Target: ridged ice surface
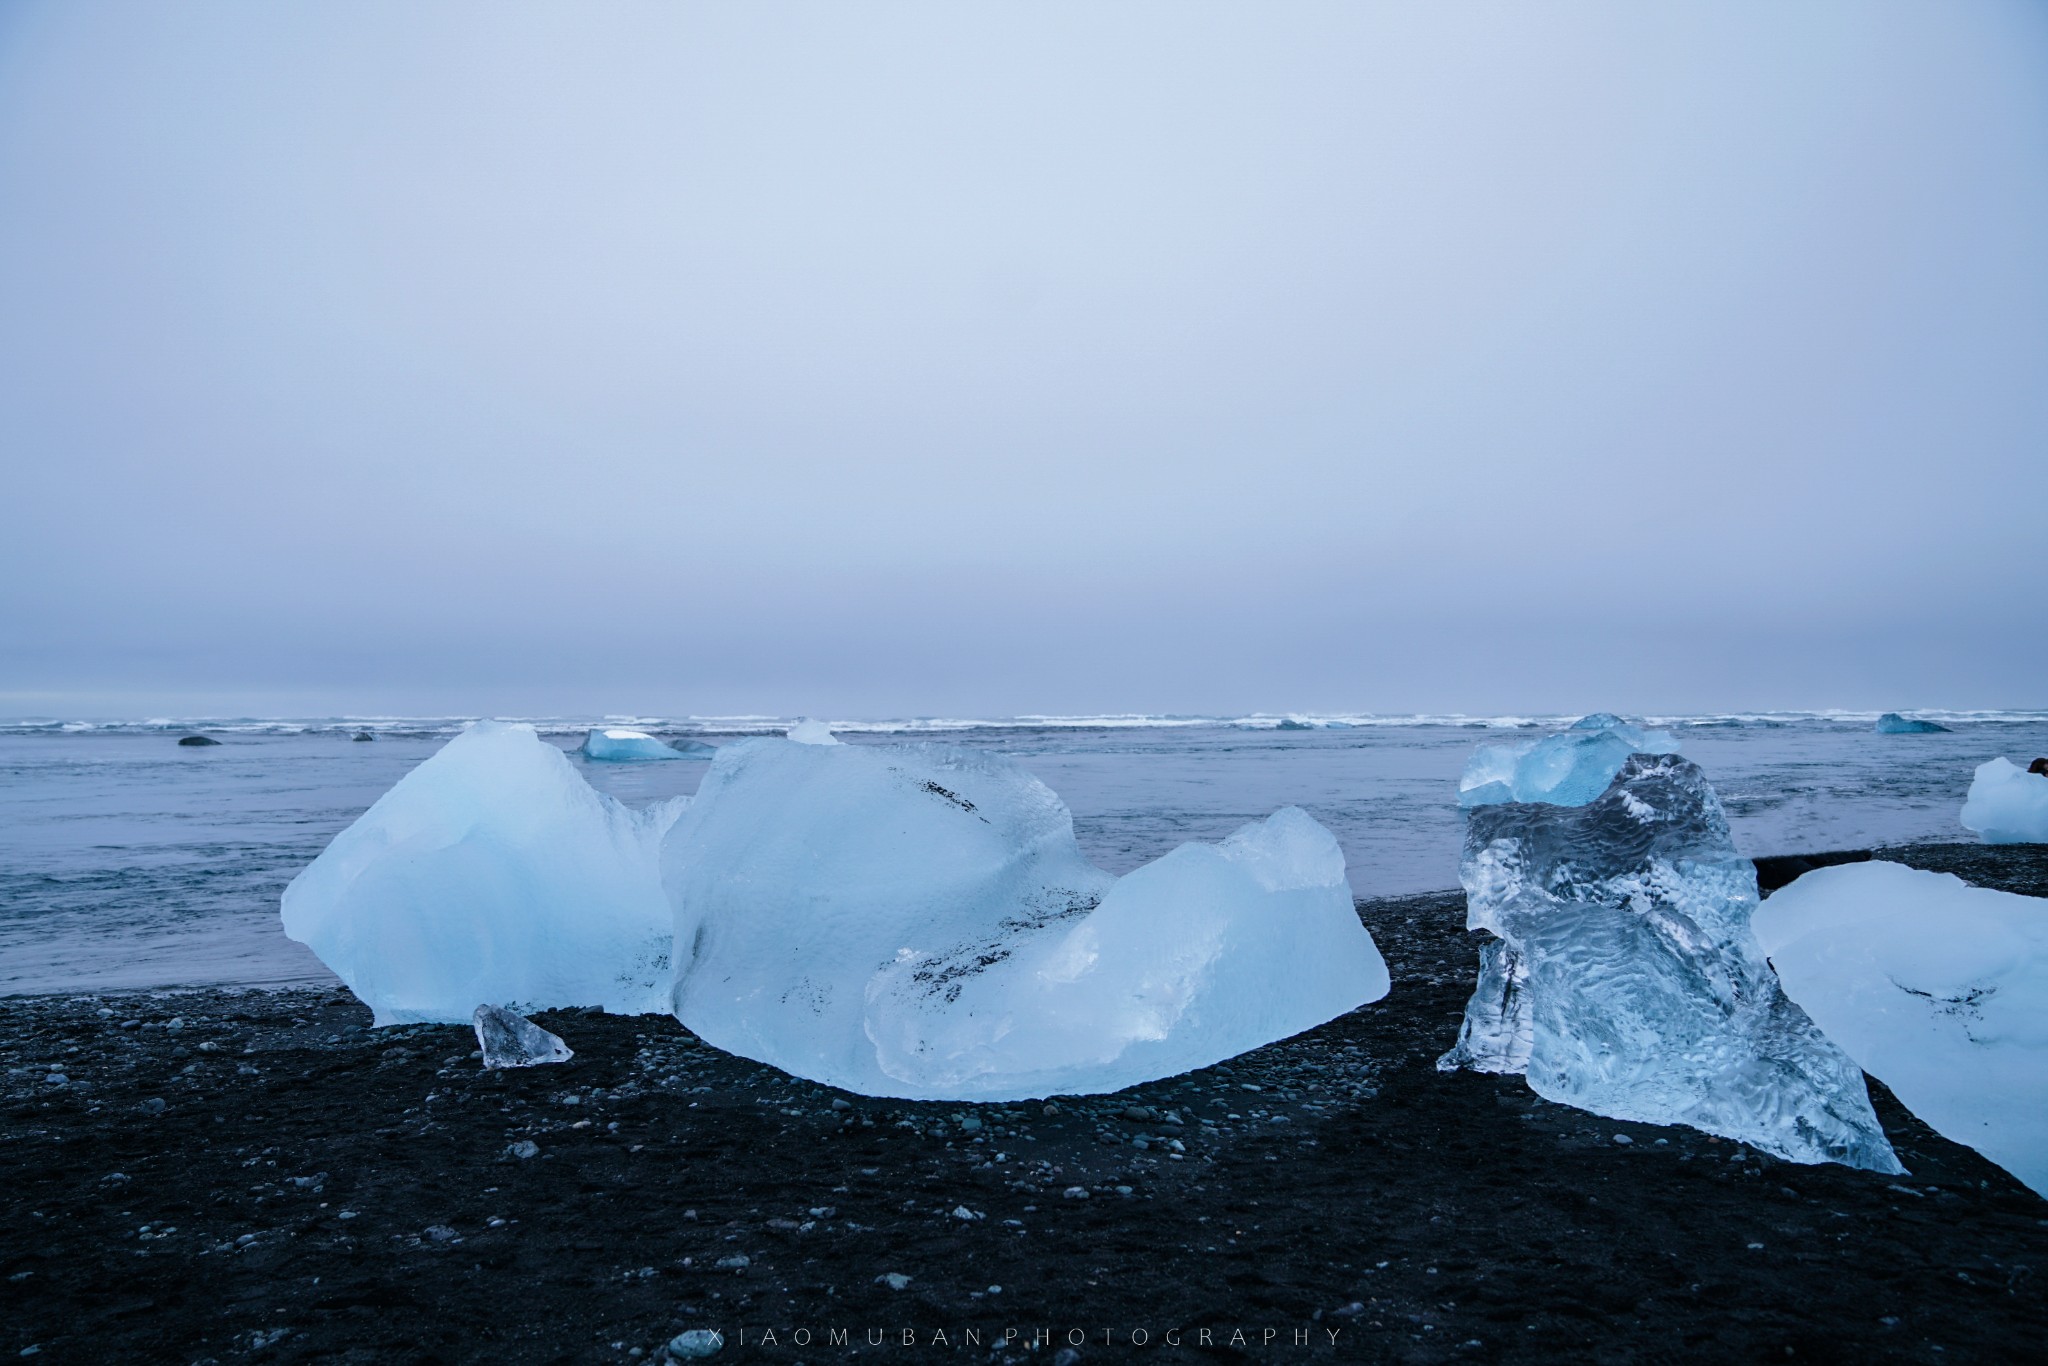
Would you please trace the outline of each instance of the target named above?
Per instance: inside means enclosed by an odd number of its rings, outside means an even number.
[[[1811,871],[1772,896],[1757,914],[1757,932],[1791,995],[1870,1073],[1880,1078],[1912,1112],[1946,1137],[1976,1149],[2042,1194],[2048,1195],[2048,900],[1971,886],[1954,876],[1875,861]]]
[[[2048,843],[2048,776],[2023,770],[2002,756],[1977,767],[1960,816],[1960,823],[1980,836],[1987,843]]]
[[[477,722],[400,780],[293,879],[281,898],[284,931],[306,945],[372,1009],[377,1023],[468,1022],[481,1004],[515,1004],[523,1009],[596,1005],[617,1014],[664,1010],[670,981],[670,917],[657,866],[661,841],[682,803],[674,800],[637,812],[591,788],[561,751],[541,740],[530,725]]]
[[[1007,758],[946,745],[854,746],[756,738],[724,746],[664,851],[665,880],[676,911],[676,1017],[711,1044],[809,1078],[865,1094],[934,1099],[998,1099],[1108,1091],[1193,1069],[1310,1028],[1388,991],[1386,966],[1355,912],[1336,840],[1306,813],[1288,807],[1218,843],[1188,843],[1118,879],[1082,858],[1067,808],[1053,792]]]
[[[1470,810],[1460,874],[1468,896],[1468,927],[1499,936],[1482,950],[1480,977],[1456,1045],[1438,1067],[1522,1074],[1546,1098],[1614,1118],[1689,1125],[1800,1163],[1834,1161],[1884,1172],[1902,1171],[1871,1109],[1862,1073],[1783,993],[1748,924],[1758,901],[1753,865],[1736,853],[1720,803],[1698,767],[1672,754],[1627,757],[1602,794],[1580,806],[1502,801]]]

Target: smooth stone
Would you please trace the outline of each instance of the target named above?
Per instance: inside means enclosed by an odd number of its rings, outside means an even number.
[[[724,1343],[722,1335],[715,1330],[693,1329],[684,1332],[669,1340],[666,1349],[671,1358],[677,1360],[695,1360],[709,1358],[722,1350]]]

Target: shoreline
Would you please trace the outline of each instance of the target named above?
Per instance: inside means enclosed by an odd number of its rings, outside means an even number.
[[[1614,1121],[1540,1100],[1517,1078],[1435,1073],[1473,984],[1477,944],[1457,892],[1359,902],[1396,980],[1387,999],[1212,1068],[1103,1096],[998,1104],[875,1100],[844,1094],[708,1048],[668,1017],[540,1012],[577,1053],[564,1065],[484,1074],[466,1025],[367,1029],[368,1012],[339,988],[178,988],[0,999],[0,1268],[10,1299],[0,1350],[36,1360],[646,1362],[686,1329],[723,1331],[722,1360],[884,1359],[942,1350],[958,1361],[1106,1360],[1151,1357],[1432,1361],[1731,1359],[2004,1361],[2028,1354],[2047,1328],[2048,1204],[1972,1151],[1940,1139],[1873,1083],[1872,1099],[1909,1177],[1783,1163],[1693,1130]],[[2048,893],[2048,846],[1918,845],[1879,854],[2009,890]]]

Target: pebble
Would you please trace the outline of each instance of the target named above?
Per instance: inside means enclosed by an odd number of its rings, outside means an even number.
[[[952,1217],[958,1220],[967,1221],[975,1221],[983,1219],[984,1215],[971,1210],[963,1205],[959,1205],[952,1212]]]
[[[531,1140],[520,1140],[509,1145],[505,1150],[508,1155],[516,1159],[524,1160],[536,1157],[539,1152],[538,1145]]]
[[[138,1108],[149,1115],[156,1116],[162,1115],[167,1108],[166,1103],[162,1098],[152,1098],[142,1101]]]
[[[1124,1120],[1133,1122],[1144,1123],[1152,1122],[1156,1117],[1155,1111],[1148,1107],[1134,1105],[1127,1107],[1122,1111],[1121,1116]]]
[[[423,1237],[435,1242],[447,1242],[455,1240],[458,1236],[457,1232],[452,1227],[445,1225],[433,1225],[423,1229]]]
[[[1090,1198],[1090,1192],[1083,1186],[1070,1186],[1063,1191],[1064,1198],[1085,1200]]]
[[[744,1269],[750,1265],[750,1258],[743,1254],[736,1254],[718,1259],[716,1266],[720,1269],[738,1270]]]
[[[839,1112],[849,1111],[853,1108],[851,1103],[843,1098],[834,1098],[831,1103],[831,1110]]]
[[[692,1329],[678,1335],[669,1340],[665,1349],[673,1360],[698,1360],[710,1357],[722,1350],[724,1343],[722,1335],[715,1330]]]
[[[1632,1137],[1626,1134],[1616,1134],[1611,1137],[1614,1144],[1621,1145],[1629,1145],[1633,1143]]]

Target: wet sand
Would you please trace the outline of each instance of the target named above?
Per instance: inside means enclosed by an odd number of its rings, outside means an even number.
[[[670,1019],[557,1012],[537,1017],[578,1051],[566,1065],[486,1074],[466,1027],[368,1030],[368,1011],[335,991],[156,993],[0,1000],[0,1353],[43,1362],[647,1362],[686,1329],[721,1332],[720,1360],[1144,1360],[1577,1361],[2013,1361],[2039,1352],[2048,1324],[2048,1204],[1974,1153],[1937,1137],[1874,1085],[1872,1097],[1910,1177],[1787,1164],[1690,1130],[1617,1122],[1539,1100],[1517,1079],[1437,1074],[1474,976],[1476,949],[1457,894],[1360,903],[1396,979],[1387,1000],[1229,1063],[1113,1096],[994,1106],[874,1101],[795,1080],[701,1045]],[[2036,896],[2048,893],[2048,847],[1921,846],[1888,856]]]

